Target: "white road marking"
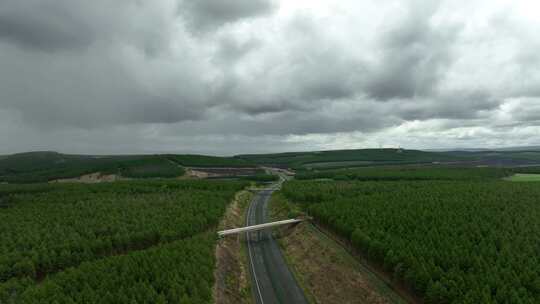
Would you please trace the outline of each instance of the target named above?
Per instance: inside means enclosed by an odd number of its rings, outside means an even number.
[[[254,279],[256,284],[257,290],[261,304],[264,304],[261,291],[258,280],[256,274],[254,265],[253,260],[251,246],[250,233],[248,232],[247,231],[246,236],[248,244],[248,248],[251,266]],[[248,212],[248,222],[251,215],[251,211],[253,203],[253,200],[249,207]]]

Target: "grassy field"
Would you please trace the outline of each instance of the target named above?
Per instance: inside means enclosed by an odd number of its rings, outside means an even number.
[[[507,178],[506,180],[514,182],[540,182],[540,174],[523,174],[519,173]]]

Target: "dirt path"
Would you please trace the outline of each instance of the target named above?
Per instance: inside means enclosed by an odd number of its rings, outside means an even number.
[[[125,178],[118,175],[112,174],[103,174],[99,172],[83,175],[79,177],[61,179],[53,180],[48,183],[92,183],[111,182],[121,180],[128,180],[128,178]]]

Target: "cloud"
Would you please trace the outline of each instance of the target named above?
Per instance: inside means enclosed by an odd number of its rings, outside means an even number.
[[[432,18],[438,12],[439,6],[434,2],[417,1],[420,5],[407,7],[405,13],[383,30],[379,43],[379,47],[382,52],[376,63],[369,68],[371,76],[366,85],[366,92],[374,98],[385,101],[394,98],[410,98],[427,96],[436,91],[439,82],[444,74],[444,69],[448,68],[453,59],[452,48],[460,29],[459,25],[450,24],[442,26],[433,24]]]
[[[113,1],[99,0],[88,2],[78,2],[67,0],[52,0],[48,1],[34,0],[5,0],[0,3],[0,39],[17,45],[28,50],[43,51],[51,53],[62,51],[84,52],[95,44],[99,43],[115,46],[119,44],[130,44],[148,52],[167,47],[167,42],[170,38],[175,1],[171,0],[156,1],[152,3],[135,0]]]
[[[181,2],[179,9],[180,14],[184,17],[190,28],[197,32],[204,32],[214,30],[228,23],[233,23],[242,19],[256,17],[266,15],[270,13],[274,10],[275,6],[272,0],[230,0],[226,1],[214,0],[205,0],[191,1],[185,0]]]
[[[450,91],[446,92],[440,92],[436,95],[425,98],[418,97],[413,100],[394,100],[390,103],[395,105],[394,109],[399,115],[399,117],[406,121],[415,120],[426,120],[438,118],[441,119],[477,119],[489,115],[490,111],[498,108],[504,101],[497,99],[485,91]]]
[[[0,144],[0,153],[35,149],[106,152],[169,151],[232,153],[403,145],[415,148],[432,148],[465,145],[521,144],[538,141],[539,109],[540,58],[537,51],[540,41],[536,34],[540,26],[531,5],[508,0],[482,1],[372,0],[368,1],[202,0],[111,1],[103,0],[81,2],[64,0],[3,0],[0,5],[0,137],[11,139]]]
[[[226,66],[237,63],[241,59],[254,50],[261,46],[260,41],[255,38],[251,37],[247,39],[240,39],[240,38],[228,35],[223,37],[218,38],[218,44],[216,54],[214,55],[214,59],[217,65],[222,65]]]
[[[0,2],[0,37],[11,41],[27,48],[38,49],[50,51],[54,51],[60,49],[67,49],[84,47],[90,44],[94,38],[93,26],[89,21],[81,10],[74,9],[74,6],[68,3],[72,1],[27,1],[8,0]]]

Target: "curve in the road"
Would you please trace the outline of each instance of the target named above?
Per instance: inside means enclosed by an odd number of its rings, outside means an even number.
[[[271,231],[260,231],[247,233],[247,242],[252,281],[252,288],[256,303],[263,304],[283,303],[300,304],[306,304],[308,303],[302,290],[298,285],[293,275],[288,267],[277,243],[273,238]],[[267,220],[267,205],[273,190],[264,190],[259,192],[254,196],[247,213],[247,225],[253,225],[265,223]]]

